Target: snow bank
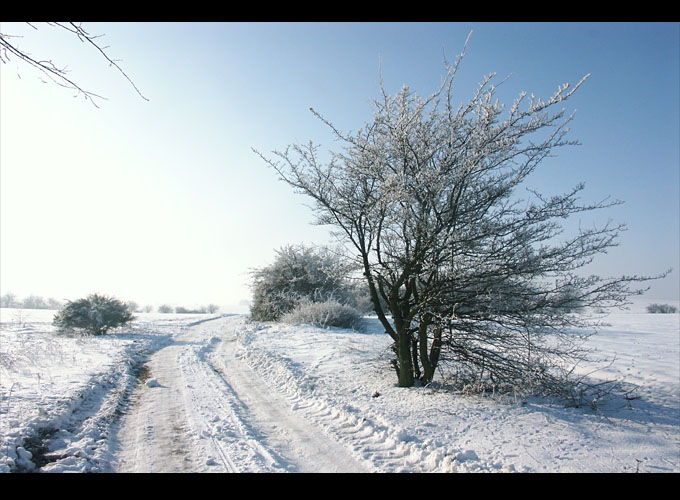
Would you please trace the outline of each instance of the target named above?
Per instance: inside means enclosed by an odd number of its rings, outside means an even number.
[[[636,400],[613,399],[593,407],[567,408],[558,402],[533,398],[526,402],[514,397],[462,396],[426,388],[399,388],[389,363],[390,339],[380,331],[378,320],[369,320],[365,333],[336,329],[322,329],[244,322],[239,339],[243,347],[243,356],[256,371],[285,393],[294,409],[303,413],[310,423],[324,428],[330,438],[343,442],[359,457],[370,462],[378,472],[631,472],[680,472],[680,315],[654,315],[643,313],[637,308],[609,316],[610,326],[591,339],[592,346],[607,364],[582,367],[588,373],[601,366],[608,366],[591,376],[638,385]]]
[[[148,354],[166,343],[172,334],[197,318],[190,315],[163,315],[141,314],[131,327],[118,333],[101,336],[67,336],[57,334],[51,323],[55,310],[0,309],[0,472],[32,471],[36,466],[45,464],[42,471],[110,471],[111,428],[126,409],[127,398],[137,383],[137,371]],[[53,449],[44,449],[42,444],[49,436]],[[60,461],[59,456],[69,457]]]

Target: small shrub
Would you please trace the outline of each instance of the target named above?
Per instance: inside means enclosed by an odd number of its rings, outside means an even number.
[[[253,281],[251,287],[254,295],[250,310],[252,319],[258,321],[278,321],[282,315],[292,311],[305,300],[319,302],[334,299],[346,304],[353,304],[355,292],[353,285],[348,277],[351,273],[346,260],[337,251],[327,247],[319,247],[300,245],[287,245],[276,251],[276,258],[272,264],[252,272]]]
[[[117,299],[97,294],[92,294],[87,297],[73,302],[69,301],[54,317],[53,324],[61,331],[82,331],[95,335],[102,335],[133,320],[134,317],[127,304]]]
[[[341,328],[356,329],[360,327],[362,318],[358,310],[350,306],[341,303],[334,299],[330,299],[322,302],[315,302],[307,300],[303,300],[291,311],[281,316],[280,321],[290,324],[308,324],[321,327],[328,327],[332,326]]]
[[[656,304],[651,304],[647,306],[647,313],[664,313],[662,314],[677,313],[677,308],[673,306],[666,304],[658,304],[654,303]]]

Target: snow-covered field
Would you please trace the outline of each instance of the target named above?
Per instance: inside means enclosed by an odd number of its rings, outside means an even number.
[[[101,337],[71,337],[56,335],[51,324],[54,311],[0,309],[0,472],[29,471],[54,472],[640,472],[680,472],[680,314],[647,314],[642,300],[635,307],[609,316],[610,325],[590,340],[601,356],[615,361],[591,376],[622,381],[637,386],[632,400],[614,397],[574,409],[555,401],[509,396],[458,395],[428,388],[398,388],[390,363],[389,340],[375,320],[366,319],[363,332],[250,322],[245,314],[201,315],[141,314],[127,330]]]

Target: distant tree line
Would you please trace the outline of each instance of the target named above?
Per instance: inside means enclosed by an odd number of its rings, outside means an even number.
[[[655,303],[647,306],[647,312],[655,314],[659,313],[664,314],[673,314],[677,312],[677,308],[668,304],[661,304]]]
[[[158,307],[158,312],[161,313],[193,314],[214,314],[219,310],[219,306],[214,304],[210,304],[207,306],[202,306],[198,308],[192,309],[179,306],[174,307],[166,304],[164,304]]]
[[[30,295],[22,299],[18,298],[16,294],[9,292],[0,297],[0,308],[37,309],[57,310],[62,308],[66,302],[52,298],[45,298],[41,296],[34,295]],[[219,310],[219,306],[212,304],[193,309],[187,308],[180,306],[174,307],[164,304],[157,308],[159,313],[196,314],[211,314],[215,313]],[[154,307],[150,305],[142,306],[133,301],[126,301],[126,306],[129,311],[135,313],[143,312],[148,313],[153,312]]]
[[[0,297],[0,307],[5,308],[41,309],[59,309],[63,304],[63,302],[53,298],[46,298],[35,295],[30,295],[20,300],[15,294],[8,292]]]

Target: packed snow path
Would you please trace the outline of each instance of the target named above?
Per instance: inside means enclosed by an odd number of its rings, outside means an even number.
[[[369,472],[371,467],[355,458],[349,451],[316,427],[300,417],[282,395],[277,393],[238,356],[236,337],[237,317],[195,323],[175,336],[173,341],[150,357],[139,390],[133,395],[131,408],[122,421],[118,436],[120,442],[116,460],[118,472]]]

